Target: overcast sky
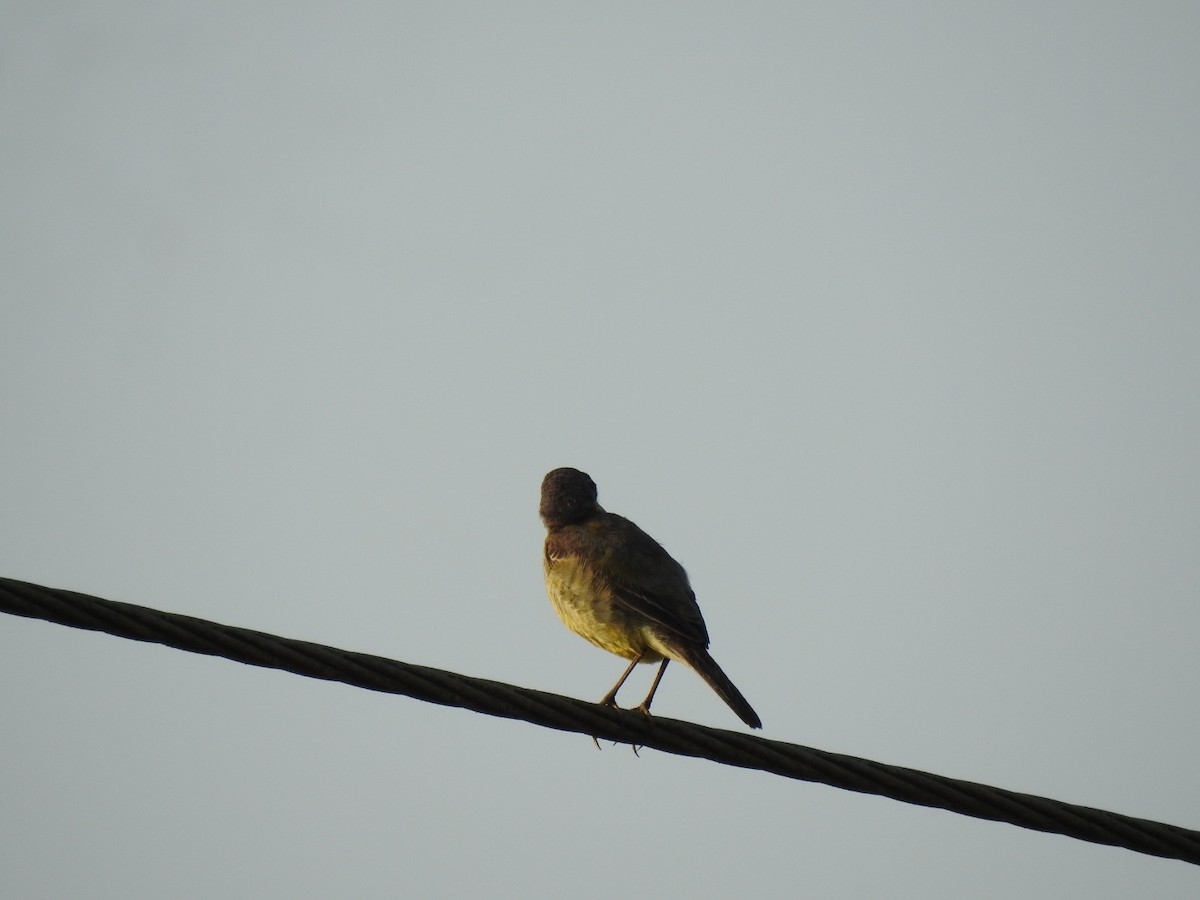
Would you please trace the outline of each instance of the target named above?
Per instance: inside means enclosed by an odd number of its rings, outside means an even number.
[[[544,471],[569,464],[593,475],[604,507],[635,519],[688,568],[721,664],[763,718],[766,736],[1200,829],[1200,164],[1200,8],[1195,3],[905,4],[4,3],[0,16],[0,575],[597,700],[624,666],[560,625],[542,589],[538,486]],[[0,618],[0,889],[17,898],[520,897],[1120,898],[1197,896],[1200,869],[1184,864],[655,752],[595,746],[581,737],[5,615]],[[673,666],[654,703],[660,714],[735,729],[739,721],[693,673]],[[621,700],[635,706],[653,674],[644,667]]]

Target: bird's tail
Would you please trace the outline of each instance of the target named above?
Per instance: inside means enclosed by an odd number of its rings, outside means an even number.
[[[677,653],[679,659],[691,667],[749,727],[757,729],[762,727],[761,720],[741,693],[718,665],[706,649],[697,646],[687,647],[672,647]]]

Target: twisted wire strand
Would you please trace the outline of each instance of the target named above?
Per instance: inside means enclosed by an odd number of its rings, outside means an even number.
[[[845,755],[632,711],[614,709],[555,694],[303,641],[0,577],[0,611],[292,673],[388,693],[615,741],[879,796],[1200,865],[1200,832],[1193,830]]]

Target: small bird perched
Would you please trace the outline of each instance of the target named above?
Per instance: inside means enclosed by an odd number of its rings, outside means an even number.
[[[547,592],[558,616],[571,630],[603,649],[632,661],[621,677],[599,703],[615,707],[616,693],[638,663],[662,661],[646,699],[637,708],[648,715],[650,704],[670,660],[675,659],[696,671],[750,728],[761,728],[760,718],[707,651],[709,635],[685,571],[657,542],[628,519],[605,511],[597,502],[597,486],[587,474],[572,468],[557,468],[543,478],[539,513],[548,533],[544,547],[544,574]]]

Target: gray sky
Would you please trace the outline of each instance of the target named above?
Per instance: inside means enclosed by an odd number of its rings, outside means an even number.
[[[1167,3],[747,5],[6,3],[0,9],[0,459],[0,574],[591,699],[608,689],[624,664],[568,633],[542,591],[537,490],[546,469],[571,464],[593,475],[606,508],[633,517],[689,569],[721,664],[761,714],[768,736],[1197,828],[1200,654],[1200,8]],[[1104,898],[1196,896],[1200,873],[1188,865],[653,752],[596,751],[588,739],[17,618],[0,617],[1,887],[11,897],[383,897],[398,896]],[[695,675],[672,669],[654,704],[662,714],[730,728],[742,726]],[[623,701],[636,704],[652,673],[642,669]]]

